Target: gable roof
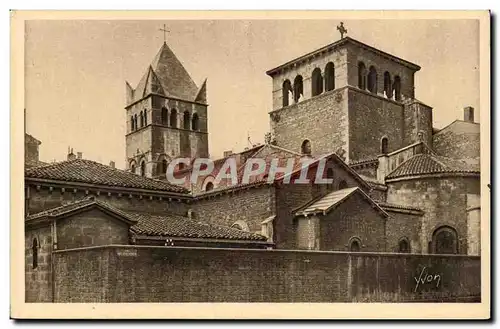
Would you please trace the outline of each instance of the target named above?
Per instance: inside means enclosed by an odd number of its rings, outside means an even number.
[[[25,169],[25,178],[30,179],[43,179],[79,183],[86,183],[114,187],[135,188],[166,192],[181,193],[185,194],[189,193],[185,188],[162,181],[145,177],[126,171],[118,169],[89,160],[83,159],[73,159],[75,160],[64,161]]]
[[[388,214],[374,201],[364,192],[358,187],[353,187],[334,191],[324,196],[314,200],[302,207],[297,210],[295,214],[297,216],[307,216],[317,214],[322,214],[324,215],[336,208],[345,201],[355,194],[361,195],[364,199],[370,203],[372,207],[381,213],[384,217],[388,217]]]
[[[97,199],[93,196],[91,196],[77,201],[65,204],[61,206],[50,209],[34,214],[30,215],[25,218],[27,223],[33,222],[39,220],[44,220],[55,219],[60,217],[66,215],[85,209],[93,207],[97,207],[105,211],[110,212],[114,214],[119,218],[129,224],[135,224],[136,220],[128,215],[126,212],[124,212],[104,201]]]
[[[428,154],[417,154],[403,162],[386,177],[386,180],[394,179],[398,178],[416,176],[434,174],[479,174],[479,165],[468,163],[464,161]]]
[[[132,103],[136,102],[151,93],[159,94],[165,96],[194,102],[199,94],[205,92],[198,88],[187,71],[174,53],[165,42],[156,55],[139,82],[132,94]],[[205,83],[201,89],[206,89]]]
[[[131,231],[137,235],[143,235],[153,237],[176,237],[231,240],[267,241],[267,237],[258,234],[247,232],[234,228],[197,221],[186,217],[173,214],[153,214],[142,212],[132,212],[128,211],[129,216],[135,219],[137,224],[131,227]]]

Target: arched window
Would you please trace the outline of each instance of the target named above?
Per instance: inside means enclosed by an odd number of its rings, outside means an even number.
[[[315,68],[312,73],[312,89],[311,93],[313,97],[314,96],[320,95],[323,91],[323,79],[320,68]]]
[[[183,115],[183,128],[187,130],[189,130],[191,125],[191,121],[190,114],[188,111],[185,111]]]
[[[401,238],[398,244],[398,252],[403,253],[410,253],[410,245],[407,239],[405,238]]]
[[[205,191],[209,191],[213,190],[214,186],[215,185],[211,182],[208,182],[205,187]]]
[[[290,101],[293,98],[290,96],[293,96],[291,83],[290,80],[286,79],[283,83],[282,89],[283,107],[288,106]]]
[[[397,101],[401,101],[401,80],[399,76],[395,76],[394,80],[393,89],[396,102]]]
[[[199,130],[199,117],[197,113],[194,113],[192,119],[192,130],[197,131]]]
[[[330,61],[327,65],[326,64],[324,76],[325,74],[325,91],[335,90],[335,75],[334,64],[331,62]]]
[[[384,96],[390,99],[392,99],[392,86],[390,73],[386,71],[384,74]]]
[[[134,116],[134,124],[136,131],[138,128],[138,117],[136,113]]]
[[[140,165],[140,175],[144,177],[146,174],[146,165],[145,161],[142,161]]]
[[[141,110],[139,117],[140,115],[140,126],[141,128],[144,127],[144,116],[142,111]]]
[[[350,251],[355,252],[359,252],[361,248],[361,241],[357,238],[353,238],[350,240],[349,249]]]
[[[442,226],[437,229],[434,232],[432,240],[433,252],[437,254],[458,254],[458,238],[456,230],[454,228],[447,226]]]
[[[32,242],[32,263],[33,269],[37,268],[38,264],[38,242],[37,238],[34,238]]]
[[[293,85],[294,91],[293,93],[295,104],[303,99],[303,79],[301,75],[298,75],[294,80],[294,87]]]
[[[134,120],[134,116],[131,116],[130,123],[131,121],[131,131],[134,131],[135,129]]]
[[[338,190],[340,190],[348,188],[348,186],[345,180],[341,180],[338,185]]]
[[[363,90],[366,89],[366,68],[363,62],[359,62],[358,65],[358,88]]]
[[[147,111],[145,108],[144,113],[144,126],[147,126],[148,119],[147,118]]]
[[[381,153],[383,154],[387,154],[388,152],[388,139],[387,137],[383,137],[381,140]]]
[[[301,146],[301,153],[305,155],[310,155],[312,153],[311,144],[309,140],[304,140]]]
[[[132,164],[131,167],[131,172],[135,174],[136,172],[136,168],[134,164]]]
[[[377,92],[377,72],[374,66],[370,66],[368,76],[368,90],[371,92],[376,94]]]
[[[174,128],[177,128],[177,111],[175,108],[171,110],[170,117],[170,126]]]
[[[161,121],[162,125],[168,125],[168,111],[164,106],[161,111]]]
[[[166,159],[164,159],[162,160],[161,169],[161,173],[164,174],[166,173],[168,165],[168,163]]]

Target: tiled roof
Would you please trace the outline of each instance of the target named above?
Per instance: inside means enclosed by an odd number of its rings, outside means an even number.
[[[359,193],[377,209],[385,215],[388,215],[367,195],[358,187],[352,187],[345,189],[334,191],[307,204],[301,208],[296,211],[296,216],[300,216],[309,215],[320,213],[326,213],[332,210],[345,201],[350,197],[356,193]]]
[[[181,216],[172,214],[165,214],[159,215],[146,213],[132,212],[126,212],[137,221],[136,225],[132,226],[131,231],[138,235],[174,237],[197,238],[207,238],[214,239],[237,240],[267,241],[266,237],[258,234],[247,232],[233,228],[212,224],[205,223],[201,222]]]
[[[187,71],[168,45],[164,43],[139,82],[133,93],[132,102],[138,101],[148,94],[153,93],[190,101],[194,101],[198,98],[199,102],[205,102],[204,96],[206,88],[205,83],[199,90]]]
[[[76,159],[74,160],[64,161],[50,164],[43,166],[28,168],[25,171],[25,178],[33,178],[85,183],[115,187],[136,188],[160,191],[180,193],[189,193],[185,188],[168,183],[164,181],[156,180],[144,177],[92,161],[83,159]]]
[[[430,174],[453,173],[479,173],[479,166],[477,165],[458,160],[427,154],[417,154],[404,162],[389,174],[385,179],[391,179],[410,176]]]
[[[131,217],[126,213],[104,201],[97,199],[93,196],[77,200],[77,201],[65,204],[61,206],[50,209],[34,214],[27,216],[26,221],[28,222],[32,221],[36,219],[45,218],[55,218],[62,215],[78,210],[95,205],[108,210],[118,215],[130,223],[134,222],[136,220]]]

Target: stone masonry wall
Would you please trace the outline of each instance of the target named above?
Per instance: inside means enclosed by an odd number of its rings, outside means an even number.
[[[52,238],[50,225],[29,230],[25,231],[25,302],[52,302],[52,271],[51,267],[52,247]],[[35,238],[38,242],[38,263],[36,268],[33,268],[33,242]]]
[[[278,146],[300,153],[303,141],[307,139],[311,142],[312,155],[321,155],[334,152],[341,147],[347,151],[348,147],[347,140],[347,129],[348,125],[347,116],[347,90],[344,88],[324,93],[320,95],[289,106],[273,112],[270,114],[271,130],[276,140]]]
[[[236,191],[211,197],[206,197],[197,201],[191,205],[194,212],[194,216],[201,221],[228,226],[230,226],[238,221],[243,221],[248,225],[250,232],[261,232],[261,222],[271,216],[275,214],[275,205],[274,188],[266,185],[259,187]]]
[[[420,239],[421,231],[421,224],[422,216],[399,212],[400,211],[392,211],[385,209],[389,216],[386,227],[387,251],[390,252],[399,252],[399,241],[404,238],[407,239],[410,245],[410,253],[427,253],[426,246],[422,248]]]
[[[56,302],[98,302],[102,301],[117,302],[355,302],[458,301],[466,297],[480,301],[480,261],[479,257],[369,253],[323,252],[297,251],[222,249],[192,249],[169,247],[106,247],[81,251],[65,251],[55,253],[56,293]],[[440,276],[439,286],[437,280],[416,286],[415,280],[423,271],[428,274]]]
[[[386,226],[386,219],[379,213],[365,200],[358,194],[351,197],[336,208],[326,215],[320,217],[320,241],[319,246],[320,250],[332,251],[335,250],[345,251],[349,250],[349,243],[351,238],[358,238],[361,242],[360,251],[367,252],[381,252],[386,251],[386,238],[385,234]]]

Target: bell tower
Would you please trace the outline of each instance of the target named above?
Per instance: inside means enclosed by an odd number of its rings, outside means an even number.
[[[126,157],[127,169],[140,175],[161,179],[165,177],[166,167],[172,159],[180,157],[192,158],[199,157],[208,157],[207,88],[206,80],[198,87],[194,82],[187,71],[165,41],[135,88],[126,81],[126,104],[125,108],[127,117],[126,148]]]

